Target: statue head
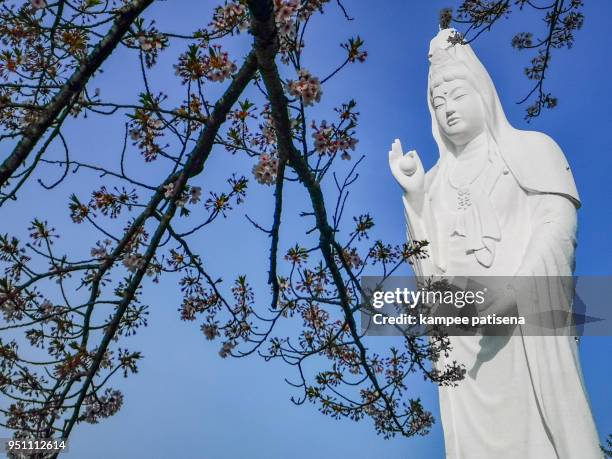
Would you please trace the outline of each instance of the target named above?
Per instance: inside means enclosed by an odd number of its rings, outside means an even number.
[[[465,145],[485,131],[486,127],[485,111],[482,100],[478,91],[470,80],[467,70],[458,65],[439,67],[433,75],[430,91],[430,102],[441,134],[456,147]]]
[[[486,70],[475,55],[470,46],[461,42],[461,38],[454,29],[442,29],[431,42],[429,53],[430,66],[428,84],[428,103],[432,119],[432,131],[440,150],[440,157],[444,158],[447,152],[454,152],[484,132],[488,132],[494,140],[499,140],[499,134],[512,129],[506,119],[493,84]]]

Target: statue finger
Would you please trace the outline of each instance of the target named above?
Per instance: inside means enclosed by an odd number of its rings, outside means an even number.
[[[392,160],[396,160],[402,157],[403,153],[401,145],[399,139],[395,139],[395,140],[392,145],[390,155],[390,159]]]

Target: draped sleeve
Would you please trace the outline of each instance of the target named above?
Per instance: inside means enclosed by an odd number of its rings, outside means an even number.
[[[432,275],[435,270],[435,266],[434,261],[437,257],[437,229],[431,214],[430,201],[432,185],[439,169],[438,164],[425,173],[425,190],[422,208],[417,212],[406,197],[402,195],[402,200],[406,224],[407,241],[426,241],[429,243],[426,249],[427,253],[427,257],[414,257],[411,261],[412,265],[417,276],[425,276]]]
[[[576,244],[577,219],[575,205],[568,199],[558,194],[529,193],[528,198],[529,210],[531,218],[531,234],[523,260],[516,274],[518,276],[572,276],[574,269],[574,255]]]
[[[538,331],[530,328],[529,321],[521,330],[532,383],[542,415],[550,432],[559,459],[586,458],[602,458],[596,428],[592,416],[579,362],[577,343],[571,333],[563,333],[563,315],[554,323],[552,311],[572,305],[573,285],[570,281],[574,268],[574,253],[576,245],[576,207],[571,200],[561,195],[533,193],[528,196],[529,209],[531,216],[531,235],[523,258],[513,283],[519,315],[545,317],[545,324],[540,324],[556,330],[556,336],[530,336]]]

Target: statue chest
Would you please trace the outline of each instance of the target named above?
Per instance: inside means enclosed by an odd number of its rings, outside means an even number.
[[[529,238],[531,228],[527,192],[521,188],[513,175],[498,156],[491,156],[478,174],[471,178],[459,183],[450,174],[451,168],[443,168],[428,196],[430,213],[436,230],[435,242],[441,263],[454,271],[496,274],[511,272],[518,263]]]

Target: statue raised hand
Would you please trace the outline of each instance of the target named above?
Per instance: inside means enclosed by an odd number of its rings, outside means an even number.
[[[396,138],[389,152],[389,165],[392,173],[396,180],[404,191],[404,196],[413,209],[419,214],[422,207],[424,193],[425,171],[417,152],[413,149],[404,155],[400,140]]]

